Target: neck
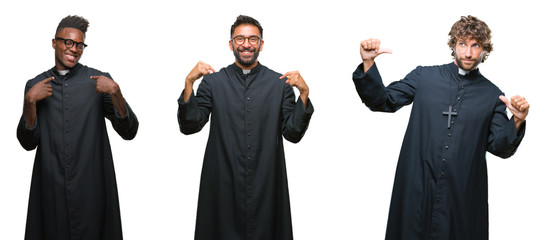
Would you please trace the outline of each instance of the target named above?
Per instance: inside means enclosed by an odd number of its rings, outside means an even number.
[[[244,70],[250,70],[258,65],[258,61],[256,61],[250,65],[246,65],[239,63],[241,62],[235,61],[235,64],[239,67]]]
[[[68,68],[63,66],[62,64],[57,63],[55,64],[55,68],[58,72],[59,71],[71,70],[73,68]]]

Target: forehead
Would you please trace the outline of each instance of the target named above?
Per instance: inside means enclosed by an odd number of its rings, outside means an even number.
[[[245,36],[249,36],[253,35],[260,36],[260,32],[258,28],[258,27],[255,26],[250,24],[244,24],[237,26],[234,30],[233,36],[241,35]]]
[[[457,40],[457,42],[459,42],[463,43],[472,44],[479,43],[479,41],[471,35],[467,36],[459,37]]]
[[[81,31],[77,29],[68,27],[59,31],[56,35],[56,37],[59,37],[67,39],[71,39],[78,42],[83,42],[85,38],[85,34]]]

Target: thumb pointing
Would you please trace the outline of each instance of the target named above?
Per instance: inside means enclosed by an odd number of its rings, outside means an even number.
[[[509,101],[504,95],[500,95],[499,98],[500,100],[504,102],[507,106],[511,104],[510,103]]]
[[[384,49],[379,49],[378,52],[378,54],[389,53],[387,54],[392,54],[392,50],[387,48],[382,48]]]
[[[516,109],[511,105],[510,100],[506,97],[502,95],[501,96],[500,94],[499,99],[504,102],[507,107],[511,110],[512,110]]]

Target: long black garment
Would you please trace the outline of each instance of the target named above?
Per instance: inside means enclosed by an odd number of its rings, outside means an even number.
[[[230,240],[255,239],[264,240],[273,239],[284,240],[293,239],[287,179],[282,136],[294,143],[299,142],[307,129],[313,110],[312,103],[308,100],[306,109],[300,98],[296,103],[293,88],[283,80],[278,79],[281,75],[260,64],[245,75],[239,67],[233,64],[216,73],[205,76],[198,88],[197,94],[184,103],[183,95],[179,98],[178,119],[181,133],[190,134],[200,131],[211,115],[210,133],[204,158],[201,178],[195,235],[195,239],[204,240]]]
[[[416,68],[403,79],[392,83],[385,88],[375,63],[365,74],[360,64],[352,75],[358,93],[365,104],[373,111],[394,112],[406,105],[413,103],[411,114],[401,149],[397,167],[392,195],[386,236],[387,240],[406,239],[442,239],[459,240],[488,239],[488,193],[487,172],[485,155],[486,151],[503,158],[510,157],[516,150],[524,136],[525,123],[517,133],[513,119],[507,119],[505,104],[497,97],[503,94],[497,87],[475,70],[464,76],[458,74],[458,67],[453,63],[444,65]],[[448,112],[450,103],[458,114],[452,117],[448,127],[448,116],[442,113]]]
[[[113,106],[110,95],[96,93],[95,81],[89,76],[110,75],[77,63],[77,65],[63,77],[53,68],[28,81],[25,88],[25,93],[38,82],[50,77],[56,78],[49,83],[53,89],[53,95],[37,103],[37,117],[35,126],[28,128],[24,117],[22,116],[17,129],[17,136],[22,146],[29,151],[37,147],[32,177],[25,240],[75,240],[79,239],[94,240],[117,240],[122,238],[119,203],[112,156],[104,117],[111,121],[114,128],[123,139],[133,139],[138,129],[138,119],[127,104],[127,116],[121,117]]]

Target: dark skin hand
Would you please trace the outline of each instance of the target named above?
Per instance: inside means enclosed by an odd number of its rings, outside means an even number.
[[[122,95],[121,91],[118,84],[113,80],[105,76],[91,76],[90,78],[96,81],[95,84],[97,93],[105,93],[111,95],[113,105],[118,112],[122,116],[126,116],[125,100]]]
[[[24,107],[23,114],[28,127],[30,128],[35,125],[36,115],[36,103],[48,97],[52,96],[52,86],[48,83],[54,79],[54,77],[50,77],[41,81],[36,84],[29,90],[25,96]]]

